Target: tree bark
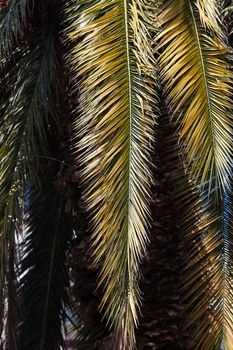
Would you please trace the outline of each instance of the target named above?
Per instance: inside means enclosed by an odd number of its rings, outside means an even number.
[[[149,258],[143,265],[143,278],[141,283],[142,295],[142,314],[137,336],[137,349],[140,350],[167,350],[171,349],[176,350],[191,350],[193,347],[190,337],[185,328],[185,310],[181,296],[181,288],[184,276],[183,272],[185,251],[184,244],[176,213],[176,204],[174,200],[175,179],[174,160],[171,160],[166,151],[167,143],[169,139],[173,134],[173,128],[166,122],[165,117],[161,117],[158,126],[154,160],[155,167],[154,176],[152,211],[152,218],[153,220],[150,235]],[[180,169],[182,169],[182,163],[177,155],[177,160],[180,164]],[[174,141],[174,151],[177,146]]]

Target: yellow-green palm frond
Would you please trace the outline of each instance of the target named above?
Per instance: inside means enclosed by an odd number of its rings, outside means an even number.
[[[221,342],[221,336],[220,334],[222,329],[219,325],[219,306],[223,299],[219,294],[220,290],[219,285],[217,287],[216,280],[220,281],[221,267],[221,257],[219,257],[219,252],[222,246],[221,218],[217,210],[211,205],[205,202],[208,197],[208,193],[200,197],[202,208],[201,218],[196,230],[190,231],[189,235],[185,237],[188,255],[186,267],[186,276],[184,289],[185,293],[185,300],[187,300],[188,318],[188,325],[192,331],[195,344],[195,349],[200,349],[204,350],[217,349]],[[216,271],[219,272],[217,277]]]
[[[193,338],[195,342],[196,349],[206,350],[219,349],[223,342],[226,350],[233,350],[233,312],[232,308],[233,298],[233,277],[232,272],[233,264],[232,243],[233,245],[232,232],[232,220],[231,199],[227,194],[222,204],[216,207],[213,200],[211,201],[208,193],[208,189],[200,195],[201,205],[201,215],[197,230],[190,231],[190,234],[186,238],[186,244],[189,260],[187,264],[187,275],[185,283],[185,297],[188,302],[189,317],[188,318],[188,324],[193,331]]]
[[[232,79],[226,56],[229,52],[223,33],[219,33],[213,25],[214,21],[207,23],[204,15],[219,21],[217,8],[213,9],[212,15],[208,14],[208,2],[178,0],[176,1],[165,1],[163,10],[160,15],[162,30],[158,37],[161,50],[159,59],[168,102],[171,107],[171,111],[179,127],[182,152],[185,156],[188,166],[191,171],[190,182],[194,181],[198,184],[197,193],[201,189],[196,208],[198,217],[194,226],[186,227],[184,231],[188,256],[184,293],[188,308],[188,324],[193,332],[193,337],[196,349],[207,350],[218,349],[223,341],[227,350],[232,350],[232,334],[233,318],[231,307],[233,300],[231,271],[232,267],[231,249],[232,241],[230,230],[229,211],[220,199],[217,204],[215,200],[220,190],[225,198],[224,190],[228,189],[231,183],[232,149],[231,83]],[[184,225],[184,207],[180,215],[180,226]],[[187,188],[181,191],[184,203]],[[201,13],[201,5],[206,6],[202,9],[207,12]]]
[[[230,253],[230,242],[226,238],[226,233],[229,225],[223,219],[223,214],[226,219],[226,214],[223,208],[215,208],[215,202],[210,201],[208,189],[200,195],[194,183],[190,178],[189,170],[183,162],[183,169],[179,157],[181,152],[178,144],[175,151],[174,140],[178,137],[174,136],[167,139],[165,148],[167,153],[170,157],[170,162],[172,177],[175,185],[173,194],[177,219],[179,223],[179,228],[184,238],[185,251],[184,278],[183,290],[181,294],[186,306],[187,325],[194,342],[194,349],[204,350],[219,349],[222,342],[223,338],[230,339],[231,333],[231,316],[232,312],[230,306],[232,302],[232,288],[229,288],[230,283],[226,283],[226,279],[231,269],[231,263],[226,259],[226,255]],[[232,349],[226,347],[227,350]]]
[[[209,181],[209,190],[218,187],[223,190],[229,187],[232,164],[232,103],[230,98],[232,77],[226,59],[228,48],[217,36],[207,33],[201,22],[199,12],[195,1],[185,0],[165,1],[160,17],[162,29],[158,37],[161,49],[160,62],[163,80],[166,85],[166,94],[173,113],[180,126],[180,136],[183,148],[188,161],[192,166],[192,174],[199,184]]]
[[[155,82],[152,50],[150,44],[150,34],[148,28],[155,21],[146,0],[105,0],[91,1],[74,1],[70,9],[70,26],[68,30],[68,38],[75,44],[71,56],[73,69],[80,95],[74,131],[78,139],[79,159],[83,165],[83,177],[86,187],[85,196],[88,208],[93,215],[93,246],[95,262],[102,265],[99,281],[104,290],[101,306],[108,320],[109,325],[115,328],[120,349],[132,349],[135,342],[134,327],[137,322],[137,312],[140,296],[138,285],[139,264],[146,251],[150,194],[151,172],[150,156],[153,142],[154,113],[155,101],[153,86]]]

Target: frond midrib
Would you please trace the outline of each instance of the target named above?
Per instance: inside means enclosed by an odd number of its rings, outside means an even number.
[[[127,64],[128,86],[128,92],[129,114],[129,148],[128,153],[129,151],[128,168],[128,190],[127,211],[127,234],[129,234],[129,226],[130,208],[131,186],[131,170],[132,148],[132,87],[131,66],[130,51],[129,38],[128,17],[128,0],[121,0],[123,1],[124,9],[124,20],[125,34],[126,54]],[[128,262],[127,260],[128,265],[127,267],[128,273],[130,273],[129,258],[129,254],[127,254],[128,258]],[[129,251],[129,241],[127,238],[127,248]]]

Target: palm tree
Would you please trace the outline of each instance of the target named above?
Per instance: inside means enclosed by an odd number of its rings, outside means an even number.
[[[233,130],[231,47],[231,2],[215,0],[45,0],[1,0],[0,5],[0,50],[1,54],[0,85],[0,280],[1,349],[39,350],[67,348],[67,339],[78,349],[186,349],[217,350],[223,345],[226,350],[233,349],[233,333],[232,178]]]

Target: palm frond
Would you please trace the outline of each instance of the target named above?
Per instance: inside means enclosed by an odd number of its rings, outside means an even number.
[[[83,178],[86,187],[85,196],[88,209],[91,213],[94,228],[93,239],[94,261],[101,264],[99,283],[104,289],[104,293],[101,306],[110,326],[114,326],[117,334],[117,342],[120,349],[132,349],[135,342],[134,327],[137,322],[137,313],[140,298],[138,279],[140,274],[139,264],[146,252],[150,194],[151,171],[150,157],[153,140],[153,128],[155,117],[153,110],[155,103],[155,98],[153,89],[154,77],[153,56],[151,50],[148,26],[156,22],[149,10],[149,2],[142,0],[121,1],[117,0],[108,1],[104,0],[98,1],[89,0],[70,3],[68,17],[71,24],[65,33],[74,45],[71,55],[73,74],[80,92],[78,114],[74,128],[74,132],[78,140],[77,145],[80,154],[78,158],[83,165]]]
[[[199,185],[209,181],[209,191],[214,188],[219,188],[219,193],[229,187],[232,163],[232,113],[231,90],[232,76],[226,58],[228,47],[215,35],[207,33],[200,20],[200,15],[195,2],[188,0],[176,0],[174,1],[165,1],[160,17],[162,30],[158,38],[161,47],[160,64],[162,68],[163,81],[166,85],[166,95],[174,115],[180,126],[180,136],[183,148],[188,162],[191,166],[193,175]]]
[[[12,67],[12,62],[4,67],[4,74],[1,81],[7,92],[3,94],[3,102],[1,106],[2,117],[0,121],[0,236],[0,289],[2,294],[8,283],[9,261],[9,254],[10,248],[15,246],[15,235],[22,219],[24,205],[23,198],[27,182],[30,181],[39,183],[39,178],[37,177],[38,163],[38,156],[45,153],[46,147],[45,129],[48,127],[50,118],[56,118],[57,93],[59,84],[59,77],[53,39],[53,33],[50,26],[48,32],[38,33],[34,35],[18,56],[19,60],[16,65]],[[18,50],[12,52],[17,54]]]
[[[161,111],[162,115],[161,128],[164,134],[163,139],[160,143],[162,157],[166,162],[167,170],[170,174],[171,180],[174,185],[172,192],[174,215],[177,221],[177,228],[183,238],[184,250],[183,282],[180,286],[180,300],[186,307],[185,317],[187,321],[189,333],[197,344],[199,341],[204,343],[203,339],[206,334],[209,335],[210,343],[213,350],[213,333],[210,333],[212,327],[209,318],[209,308],[210,304],[206,300],[215,294],[209,289],[210,284],[203,280],[203,275],[207,276],[209,267],[207,250],[203,241],[204,234],[208,231],[212,222],[212,230],[217,222],[212,212],[212,217],[206,215],[204,220],[202,219],[204,210],[202,200],[200,196],[199,191],[196,187],[194,181],[191,180],[190,172],[186,164],[182,159],[182,151],[179,142],[179,135],[176,129],[175,123],[170,121],[170,117],[168,112],[169,108],[166,105],[166,100],[162,97],[161,102],[162,106]],[[195,331],[199,326],[201,322],[199,334],[195,336]],[[196,350],[200,347],[194,347]]]
[[[218,322],[218,312],[215,308],[219,301],[224,299],[218,297],[219,288],[215,288],[216,276],[215,274],[218,269],[220,270],[221,259],[217,253],[221,245],[222,240],[221,231],[221,218],[217,210],[212,203],[208,203],[209,194],[207,190],[200,198],[201,214],[197,231],[191,231],[185,238],[188,255],[186,267],[185,292],[185,300],[187,301],[188,319],[188,326],[191,328],[196,347],[204,350],[217,348],[220,343],[219,333],[222,327],[215,327]]]
[[[180,131],[181,144],[191,171],[191,179],[195,180],[200,191],[196,229],[191,227],[185,234],[186,246],[189,259],[186,267],[187,277],[185,283],[185,299],[188,305],[188,323],[193,333],[196,349],[209,350],[220,347],[223,339],[228,350],[232,348],[232,314],[230,306],[232,302],[231,260],[230,253],[231,239],[228,233],[230,224],[227,224],[229,212],[222,204],[221,198],[216,204],[216,193],[223,192],[230,187],[231,180],[232,152],[232,118],[230,113],[232,106],[230,99],[231,95],[231,76],[226,57],[228,50],[223,33],[217,33],[212,17],[218,24],[219,19],[216,8],[211,10],[207,3],[187,1],[167,1],[161,14],[162,26],[162,31],[159,36],[160,44],[164,50],[160,56],[163,79],[166,85],[166,95],[176,121],[181,124]],[[180,216],[181,226],[184,221],[184,208],[182,208]],[[185,200],[184,190],[180,192]],[[205,16],[208,16],[209,23]]]
[[[25,240],[23,244],[23,253],[20,282],[22,286],[22,322],[20,332],[20,344],[23,349],[48,350],[52,349],[57,350],[64,348],[64,344],[62,330],[62,324],[64,316],[64,310],[68,302],[68,289],[69,285],[68,272],[66,263],[69,246],[69,241],[73,235],[65,213],[65,202],[58,193],[56,187],[56,179],[53,174],[54,170],[48,174],[48,178],[42,186],[40,190],[33,188],[28,195],[26,200],[30,203],[29,207],[26,211],[26,231]]]
[[[200,194],[194,183],[190,178],[189,171],[185,163],[181,161],[182,152],[178,143],[178,136],[174,130],[172,135],[170,130],[176,128],[171,123],[163,121],[164,125],[168,130],[164,140],[162,153],[169,165],[169,169],[174,185],[173,193],[174,209],[178,224],[179,229],[184,238],[184,282],[181,295],[186,305],[186,310],[187,324],[194,341],[195,349],[205,350],[216,349],[221,347],[222,342],[224,342],[226,350],[232,350],[233,310],[232,312],[233,292],[232,267],[233,262],[232,247],[232,218],[231,199],[229,193],[224,199],[222,205],[220,201],[217,208],[212,194],[208,194],[208,185],[206,185],[206,190]]]
[[[232,350],[233,313],[232,308],[233,297],[232,282],[232,264],[233,260],[232,251],[232,218],[231,201],[228,195],[224,198],[223,203],[216,206],[209,199],[208,189],[201,195],[202,206],[202,214],[198,233],[191,232],[190,236],[186,238],[186,245],[189,252],[189,262],[187,266],[188,270],[185,289],[188,302],[189,318],[189,325],[193,330],[193,332],[196,348],[206,350],[220,348],[222,341],[225,345],[225,350]]]
[[[30,0],[9,0],[11,1],[0,4],[0,51],[2,55],[4,51],[7,52],[11,50],[14,39],[18,38],[22,36],[23,30],[27,22],[27,18],[29,13],[29,4]]]

